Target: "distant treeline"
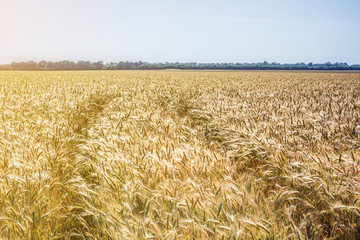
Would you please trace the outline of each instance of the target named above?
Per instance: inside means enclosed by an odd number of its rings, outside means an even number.
[[[198,70],[360,70],[360,64],[353,65],[349,65],[346,63],[339,62],[333,63],[328,62],[326,63],[311,63],[282,64],[274,62],[270,63],[266,61],[259,63],[195,63],[197,62],[181,63],[178,62],[172,63],[167,62],[163,63],[151,63],[139,61],[137,62],[124,61],[105,63],[101,61],[96,62],[84,61],[75,62],[66,60],[57,62],[47,61],[43,61],[37,62],[33,61],[23,62],[15,62],[5,65],[0,65],[0,70],[150,70],[173,69],[182,69],[187,70],[191,69]]]

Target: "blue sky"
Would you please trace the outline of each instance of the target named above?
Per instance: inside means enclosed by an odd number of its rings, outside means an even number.
[[[337,62],[360,63],[360,0],[274,0],[270,1],[260,0],[245,1],[225,0],[218,1],[208,0],[167,0],[135,0],[131,1],[111,0],[0,0],[0,63],[8,63],[13,61],[40,60],[85,60],[96,61],[101,60],[106,62],[123,60],[157,62],[260,62],[264,61],[285,63],[306,62]]]

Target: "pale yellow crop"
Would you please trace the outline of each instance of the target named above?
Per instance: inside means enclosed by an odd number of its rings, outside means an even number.
[[[163,71],[82,71],[76,72],[0,72],[0,239],[307,239],[341,238],[354,240],[360,236],[360,73],[219,72]]]

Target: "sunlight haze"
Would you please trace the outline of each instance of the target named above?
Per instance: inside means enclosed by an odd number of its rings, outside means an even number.
[[[281,63],[310,62],[337,62],[360,63],[360,47],[358,43],[360,36],[360,1],[326,1],[322,0],[310,1],[261,0],[257,1],[163,1],[123,1],[107,0],[103,1],[85,0],[72,1],[19,0],[8,1],[0,0],[0,27],[1,31],[0,46],[0,63],[9,63],[13,61],[44,60],[58,61],[62,60],[117,61],[135,61],[139,60],[151,62],[249,62],[275,61]]]

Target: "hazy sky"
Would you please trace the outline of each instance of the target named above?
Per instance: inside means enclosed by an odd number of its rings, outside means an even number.
[[[251,62],[274,61],[282,63],[309,62],[337,62],[360,63],[360,0],[202,0],[65,0],[0,0],[0,63],[29,60],[62,60],[119,61],[123,60],[157,62],[167,61],[172,62]]]

